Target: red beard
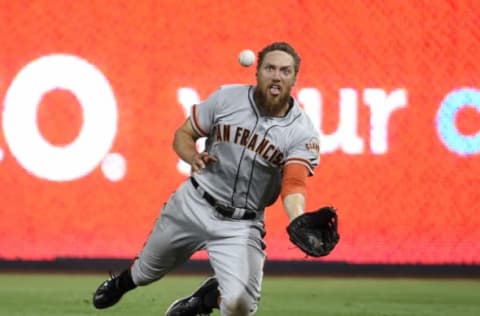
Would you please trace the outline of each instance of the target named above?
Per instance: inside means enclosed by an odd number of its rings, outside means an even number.
[[[269,116],[278,116],[283,109],[288,108],[288,103],[290,95],[289,91],[282,91],[278,96],[274,96],[269,93],[269,88],[263,89],[258,87],[255,91],[255,95],[254,95],[257,106],[261,108],[264,113]]]

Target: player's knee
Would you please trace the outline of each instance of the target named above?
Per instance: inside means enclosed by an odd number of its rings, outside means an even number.
[[[237,316],[243,316],[254,315],[256,311],[256,304],[252,298],[246,293],[240,293],[236,295],[228,295],[226,296],[222,295],[221,302],[222,307],[223,311],[222,315]]]

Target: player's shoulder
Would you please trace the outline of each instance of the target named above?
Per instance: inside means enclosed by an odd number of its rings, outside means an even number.
[[[219,104],[227,104],[234,100],[239,100],[246,96],[250,93],[252,86],[247,85],[243,84],[226,84],[218,87],[210,94],[208,98],[211,102]]]
[[[227,84],[220,86],[217,92],[221,94],[228,95],[232,95],[249,93],[253,87],[251,85],[243,84]]]
[[[289,125],[291,128],[291,135],[292,139],[298,140],[298,138],[304,139],[305,138],[318,138],[319,134],[312,120],[305,110],[299,106],[299,104],[294,100],[294,105],[291,110],[290,114],[289,114],[291,122]]]
[[[219,105],[224,108],[237,107],[241,108],[241,107],[249,105],[253,87],[251,85],[239,84],[229,84],[220,86],[215,93],[215,97]]]
[[[301,124],[303,126],[308,129],[315,129],[314,126],[312,119],[310,117],[303,108],[301,108],[297,101],[294,98],[294,104],[291,111],[291,115],[296,121],[297,119],[297,124]]]

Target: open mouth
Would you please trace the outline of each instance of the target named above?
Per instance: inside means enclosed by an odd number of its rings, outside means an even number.
[[[269,87],[269,91],[271,95],[276,96],[280,95],[281,91],[281,87],[278,85],[272,85]]]

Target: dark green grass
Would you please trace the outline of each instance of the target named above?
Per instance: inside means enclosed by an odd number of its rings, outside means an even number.
[[[271,277],[267,276],[264,281],[263,295],[257,315],[268,316],[293,315],[304,316],[308,315],[371,316],[417,315],[422,316],[476,316],[480,315],[480,280],[450,279],[429,279],[371,278]],[[187,276],[171,275],[158,282],[135,290],[127,294],[117,305],[105,310],[95,310],[91,304],[91,297],[97,286],[105,279],[106,275],[95,274],[10,274],[2,273],[0,277],[0,315],[63,315],[126,315],[145,316],[152,315],[161,316],[174,298],[189,294],[202,280],[202,276]],[[214,315],[220,315],[217,310]]]

